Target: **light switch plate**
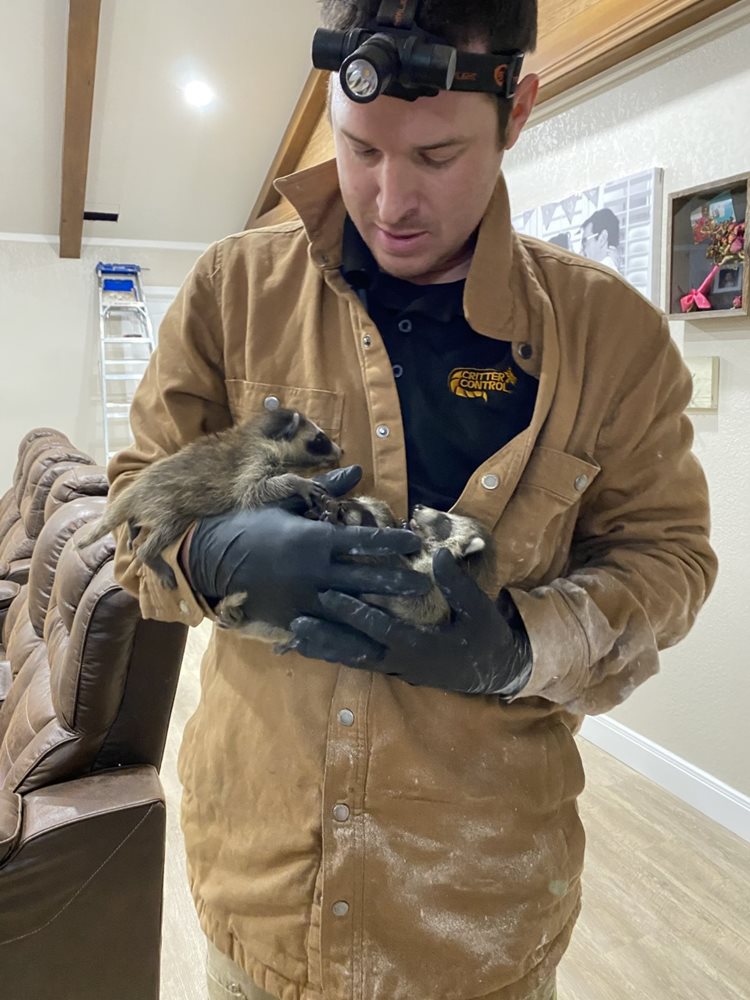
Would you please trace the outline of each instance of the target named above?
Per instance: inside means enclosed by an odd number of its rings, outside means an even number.
[[[691,373],[693,381],[693,394],[687,410],[688,413],[705,413],[716,412],[718,408],[719,380],[719,359],[716,355],[705,357],[685,357],[685,362]]]

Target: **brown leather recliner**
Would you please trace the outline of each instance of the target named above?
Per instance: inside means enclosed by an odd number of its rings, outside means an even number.
[[[32,429],[22,438],[18,448],[18,456],[13,476],[12,485],[0,498],[0,545],[11,526],[20,519],[19,498],[19,484],[24,474],[26,456],[32,446],[41,441],[41,447],[48,446],[54,440],[70,443],[63,433],[52,428],[41,427]]]
[[[97,496],[106,497],[108,490],[106,470],[101,466],[73,463],[69,467],[63,468],[57,465],[47,467],[56,476],[45,499],[43,514],[43,522],[63,504],[82,496]],[[3,701],[3,671],[2,662],[4,658],[4,621],[11,605],[21,591],[21,584],[13,580],[0,580],[0,701]],[[46,479],[42,477],[43,487],[34,494],[37,503],[41,502],[46,490]]]
[[[9,1000],[158,1000],[165,815],[164,799],[158,775],[186,634],[185,626],[141,620],[137,601],[121,589],[113,577],[114,542],[110,536],[79,552],[74,546],[75,529],[101,514],[103,499],[83,497],[66,504],[51,515],[37,541],[24,600],[13,605],[6,651],[15,677],[0,714],[0,996]]]
[[[94,461],[90,456],[74,447],[64,436],[56,437],[38,437],[26,447],[22,460],[14,478],[14,489],[20,517],[13,522],[0,542],[0,579],[23,583],[28,577],[30,561],[36,539],[44,522],[44,509],[50,489],[58,476],[68,469],[81,465],[94,466]]]

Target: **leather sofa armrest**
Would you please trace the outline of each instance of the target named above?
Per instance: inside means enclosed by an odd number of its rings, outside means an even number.
[[[21,830],[0,868],[0,953],[2,957],[2,996],[46,1000],[74,997],[78,1000],[158,1000],[165,835],[165,808],[163,794],[156,770],[149,765],[98,773],[24,794]]]
[[[21,589],[20,584],[6,579],[0,579],[0,636],[2,636],[5,619],[9,608],[12,602],[19,593]],[[3,654],[0,650],[0,658]],[[0,691],[1,689],[1,678],[0,680]]]
[[[23,814],[22,807],[22,800],[19,794],[0,788],[0,867],[15,847],[20,835]]]
[[[7,571],[4,575],[7,580],[22,585],[28,582],[31,563],[31,558],[12,560],[8,565]]]
[[[21,588],[19,584],[6,579],[0,579],[0,612],[6,609],[18,594]]]
[[[0,707],[6,699],[12,683],[13,679],[10,663],[6,660],[0,660]],[[0,645],[0,655],[2,655],[2,648]],[[1,851],[0,853],[0,863],[2,863]]]

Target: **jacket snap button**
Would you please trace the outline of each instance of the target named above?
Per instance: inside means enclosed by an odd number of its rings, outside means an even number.
[[[390,428],[386,425],[379,425],[376,430],[377,435],[381,438],[387,438],[390,434]]]
[[[268,395],[264,400],[263,404],[265,409],[272,411],[277,410],[280,406],[280,402],[279,398],[273,395]]]
[[[353,725],[354,721],[354,714],[349,709],[345,709],[338,712],[338,720],[341,725],[349,727]]]
[[[494,474],[488,474],[483,476],[481,481],[484,488],[488,490],[495,490],[499,485],[500,481],[498,476]]]
[[[576,491],[581,492],[585,490],[589,483],[589,478],[586,474],[582,474],[577,477],[574,484]]]
[[[529,360],[532,356],[533,350],[530,344],[526,343],[521,343],[518,348],[518,352],[521,358],[525,360]]]
[[[368,349],[372,344],[372,338],[368,335],[364,335],[362,339],[363,346]]]
[[[407,319],[403,319],[399,321],[398,326],[399,331],[403,333],[407,333],[411,332],[412,328],[412,322]]]
[[[333,810],[334,819],[340,822],[346,822],[350,815],[350,810],[345,804],[337,804]]]
[[[340,917],[348,914],[349,908],[349,904],[344,901],[338,901],[333,904],[332,908],[333,914]]]

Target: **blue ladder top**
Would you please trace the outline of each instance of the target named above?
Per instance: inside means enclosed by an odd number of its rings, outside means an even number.
[[[140,273],[140,266],[131,264],[110,264],[99,262],[96,267],[98,274],[128,274],[135,275]]]

